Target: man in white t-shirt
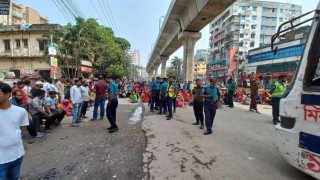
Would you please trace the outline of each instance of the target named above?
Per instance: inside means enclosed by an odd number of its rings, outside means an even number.
[[[29,125],[28,114],[26,110],[22,108],[17,106],[11,105],[9,100],[11,93],[11,88],[8,84],[0,83],[0,117],[7,117],[0,119],[0,173],[0,179],[19,179],[20,172],[20,168],[23,160],[23,157],[25,153],[21,136],[21,129],[25,130],[27,125]]]

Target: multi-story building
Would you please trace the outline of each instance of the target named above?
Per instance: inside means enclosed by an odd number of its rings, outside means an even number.
[[[237,66],[235,60],[235,55],[239,56],[240,61],[239,66],[241,62],[247,62],[247,55],[249,50],[270,44],[272,35],[276,33],[277,28],[284,22],[289,20],[294,17],[301,15],[302,7],[298,5],[283,3],[260,1],[242,0],[238,0],[222,13],[215,18],[210,24],[210,34],[211,32],[210,43],[209,66],[210,68],[208,72],[209,76],[221,77],[230,76],[234,71]],[[294,22],[298,24],[298,21]]]
[[[199,79],[203,80],[206,79],[207,66],[208,62],[206,61],[196,61],[195,64],[194,75],[195,79]]]
[[[272,53],[270,46],[267,46],[249,50],[248,57],[248,67],[256,72],[263,73],[269,72],[272,73],[294,73],[296,70],[304,50],[306,41],[310,30],[310,26],[305,26],[298,29],[286,33],[283,37],[279,42],[274,45],[278,47],[278,50],[276,54]]]
[[[208,49],[198,49],[195,54],[194,60],[196,61],[201,60],[207,60],[208,54]]]
[[[134,65],[140,65],[140,54],[139,50],[135,50],[133,51],[129,51],[128,53],[130,57],[131,63]]]
[[[35,10],[30,7],[27,7],[20,3],[16,1],[10,1],[10,8],[9,15],[1,15],[0,18],[0,24],[7,25],[15,25],[28,23],[31,24],[47,24],[49,20],[48,19],[48,18],[40,14]]]
[[[29,27],[26,31],[21,29],[20,25],[14,25],[4,26],[0,27],[0,71],[5,72],[15,72],[16,77],[19,78],[23,75],[37,73],[44,77],[48,77],[52,76],[51,72],[51,67],[45,53],[46,49],[46,45],[49,43],[48,39],[44,37],[44,34],[51,32],[52,30],[56,30],[60,28],[60,25],[56,24],[34,24]]]

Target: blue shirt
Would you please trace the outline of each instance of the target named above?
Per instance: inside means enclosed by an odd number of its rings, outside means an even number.
[[[113,93],[113,99],[117,99],[118,91],[118,85],[113,81],[111,81],[108,89],[109,96],[112,91]]]
[[[161,84],[161,88],[160,89],[163,95],[166,95],[168,91],[168,86],[169,86],[168,82],[164,82]]]
[[[50,97],[46,98],[45,101],[46,105],[50,107],[52,109],[56,109],[57,100],[55,99],[53,99]]]
[[[156,81],[152,82],[152,90],[160,90],[160,83]]]
[[[206,102],[210,102],[214,103],[218,101],[218,96],[220,96],[220,92],[217,86],[212,86],[210,85],[208,86],[204,88],[203,87],[202,95],[212,95],[212,97],[206,97],[205,100]]]
[[[187,90],[188,88],[188,84],[186,82],[183,86],[183,90]]]
[[[22,103],[23,102],[16,99],[13,97],[10,99],[10,102],[11,104],[19,107],[24,108]]]
[[[234,91],[235,89],[235,83],[232,82],[227,84],[228,90],[229,91]]]
[[[133,89],[133,85],[128,85],[127,89],[128,87],[128,91],[132,91]],[[111,83],[110,82],[110,84],[111,84]]]

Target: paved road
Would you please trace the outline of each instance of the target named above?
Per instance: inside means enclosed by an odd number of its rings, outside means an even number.
[[[139,104],[131,104],[125,99],[121,99],[119,103],[117,118],[119,128],[119,132],[112,134],[107,133],[107,129],[110,125],[106,117],[102,121],[98,120],[93,122],[86,118],[79,128],[69,127],[70,118],[63,121],[62,126],[56,127],[52,133],[42,140],[37,139],[33,144],[26,144],[26,153],[21,171],[21,179],[28,180],[41,179],[64,179],[68,180],[75,179],[85,180],[90,179],[96,180],[117,179],[141,179],[144,177],[142,155],[146,146],[146,141],[145,134],[141,129],[141,121],[134,124],[129,122],[132,110]],[[92,118],[92,107],[88,112],[88,116]]]
[[[144,170],[147,173],[144,179],[194,179],[198,180],[202,179],[229,180],[237,179],[242,180],[270,180],[274,179],[285,180],[309,180],[313,178],[292,167],[278,155],[275,146],[275,130],[271,120],[271,110],[270,106],[258,106],[262,114],[258,114],[248,111],[248,106],[236,104],[236,108],[232,109],[225,107],[222,109],[218,110],[214,125],[214,130],[213,135],[205,136],[202,135],[203,131],[197,127],[191,125],[194,121],[193,111],[191,107],[178,110],[173,120],[167,122],[163,115],[154,114],[147,112],[143,124],[143,128],[146,132],[147,138],[147,148],[143,158],[145,163]]]

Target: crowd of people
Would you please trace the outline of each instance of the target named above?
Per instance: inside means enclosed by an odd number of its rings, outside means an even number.
[[[71,127],[78,127],[84,118],[88,118],[86,114],[88,108],[93,106],[93,115],[90,121],[103,120],[105,115],[109,121],[110,125],[107,132],[112,133],[118,132],[119,128],[116,122],[116,113],[118,105],[118,98],[129,98],[131,103],[148,103],[151,112],[158,111],[158,114],[166,116],[166,120],[171,120],[178,107],[193,106],[195,121],[193,124],[198,126],[202,129],[207,128],[203,135],[208,135],[213,133],[213,124],[217,109],[222,107],[221,104],[227,104],[230,108],[234,108],[234,101],[238,102],[242,104],[249,105],[249,110],[259,113],[257,104],[272,104],[273,122],[276,125],[279,121],[279,102],[286,89],[286,80],[284,76],[280,76],[279,80],[270,85],[270,89],[267,89],[265,84],[261,86],[261,78],[259,75],[253,76],[247,76],[244,72],[243,77],[243,84],[239,86],[230,78],[225,85],[214,78],[210,79],[208,85],[204,82],[198,79],[194,83],[190,82],[177,82],[173,76],[166,78],[154,77],[150,82],[126,82],[119,79],[115,81],[110,77],[105,78],[101,76],[97,79],[86,80],[82,77],[71,80],[63,78],[57,79],[45,78],[32,82],[28,79],[19,81],[12,87],[5,83],[0,82],[0,117],[6,117],[6,121],[0,121],[0,177],[6,177],[9,179],[17,179],[24,154],[24,150],[21,137],[21,130],[26,129],[32,138],[42,138],[49,133],[52,133],[54,128],[61,125],[61,121],[67,116],[71,116],[72,120]],[[249,87],[246,78],[252,77]]]
[[[49,133],[52,133],[54,128],[61,125],[61,121],[67,116],[72,116],[71,127],[79,127],[79,123],[81,123],[83,118],[89,118],[86,116],[87,108],[94,104],[94,112],[92,121],[96,120],[98,107],[100,104],[100,119],[104,119],[104,110],[105,112],[104,102],[107,101],[106,111],[110,126],[108,129],[109,133],[114,133],[119,129],[116,123],[116,111],[118,104],[118,86],[111,77],[103,78],[101,75],[98,82],[94,82],[79,78],[71,80],[63,78],[56,80],[49,78],[45,78],[31,82],[29,79],[21,80],[11,86],[0,81],[0,117],[4,117],[0,123],[0,179],[18,179],[21,165],[23,160],[24,152],[23,144],[21,136],[22,131],[27,130],[32,138],[42,138]]]

